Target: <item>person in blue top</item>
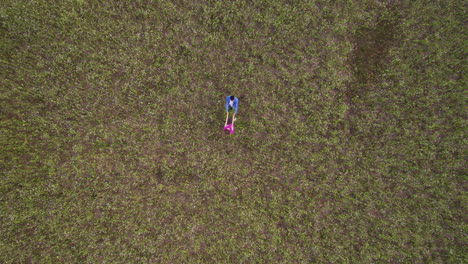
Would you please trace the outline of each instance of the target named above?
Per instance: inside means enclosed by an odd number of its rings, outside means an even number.
[[[233,110],[232,121],[232,128],[234,128],[234,121],[236,120],[235,116],[238,110],[238,105],[239,99],[234,96],[230,95],[232,96],[227,96],[226,99],[225,107],[227,115],[226,117],[225,126],[229,125],[228,124],[229,116],[229,111],[232,110]]]

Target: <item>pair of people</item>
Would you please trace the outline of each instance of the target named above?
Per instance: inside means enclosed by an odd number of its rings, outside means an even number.
[[[233,134],[234,132],[234,123],[236,120],[235,116],[237,112],[238,108],[238,101],[240,101],[236,97],[231,95],[226,97],[225,110],[226,108],[226,119],[225,124],[223,130],[226,134]],[[229,113],[233,111],[232,118],[229,118]]]

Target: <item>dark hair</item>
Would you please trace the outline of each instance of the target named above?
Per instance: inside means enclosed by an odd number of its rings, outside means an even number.
[[[233,96],[234,95],[230,96],[230,100],[232,101],[236,98]]]
[[[230,134],[230,130],[228,129],[226,129],[224,130],[225,134]]]

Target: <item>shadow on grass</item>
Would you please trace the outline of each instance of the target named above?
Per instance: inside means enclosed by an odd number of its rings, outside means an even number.
[[[354,45],[355,47],[350,58],[350,64],[353,68],[354,80],[348,87],[346,95],[348,102],[351,102],[354,97],[359,96],[363,96],[368,92],[369,84],[374,82],[378,76],[379,73],[385,68],[388,51],[394,43],[396,30],[396,22],[385,19],[379,21],[374,28],[361,27],[354,36]]]

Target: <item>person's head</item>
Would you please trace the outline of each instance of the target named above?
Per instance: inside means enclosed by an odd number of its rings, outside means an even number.
[[[228,129],[226,129],[224,130],[225,134],[230,134],[230,130]]]
[[[235,97],[233,95],[231,96],[230,97],[230,101],[234,101]]]

